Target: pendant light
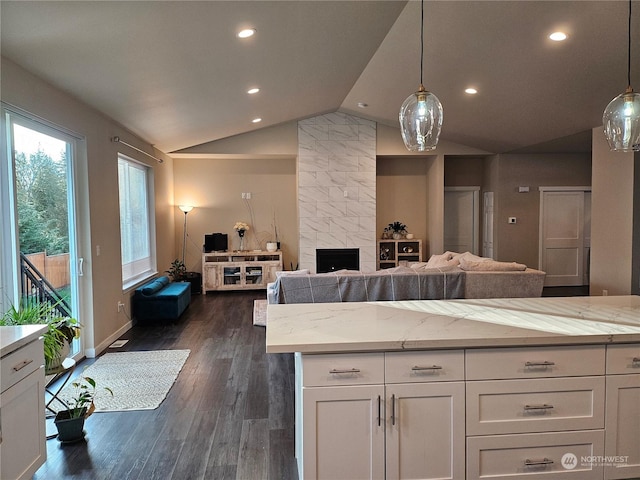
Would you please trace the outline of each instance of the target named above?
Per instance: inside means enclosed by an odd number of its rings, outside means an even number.
[[[435,95],[424,88],[423,83],[424,34],[424,0],[421,0],[421,48],[420,71],[420,85],[418,91],[410,95],[401,106],[399,117],[402,137],[407,149],[411,151],[430,151],[436,148],[441,129],[443,118],[443,109],[441,103]]]
[[[640,151],[640,94],[634,92],[631,86],[631,7],[632,1],[629,0],[628,37],[628,86],[625,93],[619,95],[610,102],[603,113],[603,124],[604,132],[611,150],[623,152]]]

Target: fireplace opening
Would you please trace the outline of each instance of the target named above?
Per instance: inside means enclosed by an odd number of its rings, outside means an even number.
[[[338,270],[346,269],[351,270],[359,270],[359,248],[346,249],[316,249],[316,273],[326,273]]]

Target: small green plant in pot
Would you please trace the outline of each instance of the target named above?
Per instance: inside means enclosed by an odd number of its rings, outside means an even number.
[[[185,264],[181,260],[175,259],[171,264],[170,268],[165,272],[171,277],[174,282],[183,280],[187,275],[187,270]]]
[[[56,304],[37,300],[24,298],[17,306],[13,305],[4,314],[0,320],[0,326],[13,326],[39,324],[47,324],[47,332],[43,335],[45,364],[46,372],[50,372],[59,366],[69,353],[69,347],[74,338],[79,338],[81,325],[76,319],[58,314],[56,310]]]
[[[95,408],[93,401],[95,397],[97,387],[94,379],[87,376],[80,376],[70,384],[74,387],[74,393],[70,400],[60,400],[67,406],[67,410],[60,410],[56,415],[54,422],[58,431],[58,440],[64,443],[70,443],[79,441],[84,439],[84,423],[86,418],[92,413]],[[104,387],[105,391],[113,395],[112,389]]]

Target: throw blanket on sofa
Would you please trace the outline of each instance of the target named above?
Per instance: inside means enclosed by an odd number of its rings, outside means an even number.
[[[465,286],[465,273],[456,267],[448,267],[419,271],[406,267],[397,267],[369,273],[345,270],[322,274],[308,274],[282,275],[276,280],[275,293],[277,303],[313,303],[416,300],[464,298]]]

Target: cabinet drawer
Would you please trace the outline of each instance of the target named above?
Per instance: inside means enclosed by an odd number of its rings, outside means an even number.
[[[491,436],[483,437],[468,437],[467,442],[467,479],[487,479],[507,477],[511,480],[529,479],[538,476],[546,480],[565,479],[594,480],[603,478],[603,467],[596,462],[593,464],[581,461],[583,457],[603,456],[604,431],[593,431]]]
[[[40,338],[3,357],[0,363],[0,391],[4,391],[44,365],[44,357],[43,340]]]
[[[627,374],[640,373],[640,344],[626,344],[622,345],[607,345],[606,362],[606,374]]]
[[[598,429],[604,428],[605,376],[520,380],[468,382],[466,398],[467,422],[467,435],[548,432],[567,430]]]
[[[570,346],[568,347],[526,347],[467,350],[466,355],[466,374],[467,380],[530,378],[571,376],[604,375],[605,367],[605,346]]]
[[[384,353],[343,354],[302,355],[303,386],[324,386],[345,385],[384,384]]]
[[[417,383],[439,381],[457,381],[464,380],[464,352],[460,350],[448,350],[450,351],[410,352],[386,352],[385,357],[385,377],[386,383]]]

